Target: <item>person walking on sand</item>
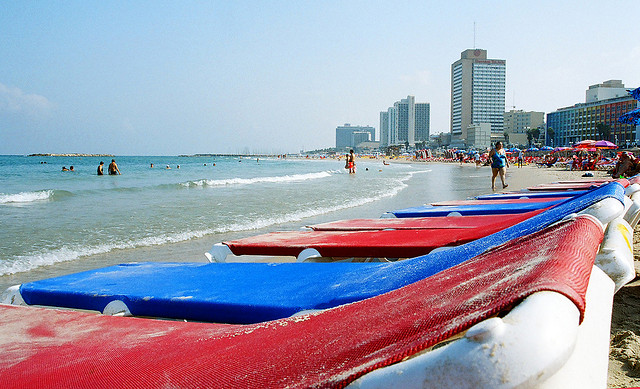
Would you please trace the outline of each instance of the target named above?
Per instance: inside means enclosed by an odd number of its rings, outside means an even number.
[[[518,152],[518,168],[522,168],[523,162],[523,152],[524,151],[520,150]]]
[[[113,158],[109,166],[108,167],[108,174],[111,175],[119,175],[121,174],[116,163],[114,159]]]
[[[354,151],[352,148],[348,156],[348,161],[349,173],[351,174],[355,174],[356,170],[355,169],[355,156]]]
[[[495,190],[495,181],[497,176],[499,175],[503,185],[503,189],[509,187],[505,180],[506,168],[509,167],[509,162],[506,156],[506,153],[503,147],[502,142],[498,141],[495,145],[495,148],[491,150],[489,154],[489,158],[491,162],[492,173],[491,184],[492,190]]]
[[[105,174],[103,172],[103,168],[104,162],[102,161],[101,160],[97,169],[97,175],[101,175]]]

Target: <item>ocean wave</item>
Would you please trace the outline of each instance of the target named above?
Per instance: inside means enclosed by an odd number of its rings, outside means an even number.
[[[0,193],[0,204],[26,203],[30,203],[32,202],[50,200],[70,195],[70,192],[63,191],[45,190],[40,191],[30,192],[23,192],[12,194],[8,194]]]
[[[312,173],[279,176],[272,176],[248,178],[235,178],[211,180],[205,179],[195,181],[191,181],[180,184],[181,186],[188,187],[214,187],[238,185],[248,185],[260,183],[274,183],[297,182],[325,178],[337,173],[336,171],[324,171]]]
[[[105,254],[117,250],[142,248],[183,242],[191,240],[225,233],[257,230],[280,224],[302,221],[304,219],[360,206],[395,196],[408,186],[406,182],[416,174],[428,173],[429,169],[420,171],[406,172],[400,177],[396,177],[389,184],[386,189],[374,195],[354,199],[331,206],[320,206],[313,208],[295,211],[286,214],[247,221],[241,221],[198,230],[136,238],[126,241],[99,244],[95,246],[81,245],[72,245],[49,251],[37,252],[11,258],[4,258],[0,263],[0,276],[30,271],[40,267],[53,265],[57,263],[71,261],[94,255]]]
[[[38,252],[6,259],[0,262],[0,276],[30,271],[40,267],[53,265],[57,263],[71,261],[94,255],[105,254],[116,250],[141,248],[182,242],[222,233],[256,230],[279,224],[300,221],[307,218],[338,211],[363,205],[394,196],[407,187],[406,181],[414,174],[419,172],[412,172],[397,180],[385,191],[376,195],[351,200],[344,203],[326,207],[319,207],[291,212],[280,216],[263,218],[244,222],[238,222],[200,230],[166,234],[110,243],[106,243],[94,246],[66,246],[58,249],[42,252]]]

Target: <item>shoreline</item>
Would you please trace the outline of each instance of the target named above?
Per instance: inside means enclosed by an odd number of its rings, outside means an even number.
[[[30,157],[115,157],[115,155],[111,154],[95,154],[73,153],[65,153],[61,154],[51,153],[37,153],[33,154],[29,154],[25,156]]]

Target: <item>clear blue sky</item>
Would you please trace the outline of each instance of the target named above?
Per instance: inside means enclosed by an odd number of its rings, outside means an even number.
[[[84,152],[126,155],[246,152],[289,152],[335,146],[335,127],[347,123],[379,127],[379,112],[406,96],[414,95],[417,102],[431,102],[431,133],[449,132],[450,98],[450,67],[463,50],[474,47],[474,20],[476,24],[475,47],[488,50],[489,57],[507,60],[506,107],[547,112],[584,101],[587,86],[611,79],[621,79],[627,87],[640,87],[640,41],[636,19],[640,11],[640,0],[601,1],[299,1],[10,1],[0,4],[0,154]]]

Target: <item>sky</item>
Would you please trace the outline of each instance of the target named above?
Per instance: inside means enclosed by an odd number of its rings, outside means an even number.
[[[424,1],[271,1],[69,1],[5,1],[0,6],[0,154],[61,153],[103,153],[119,155],[170,155],[206,153],[289,153],[335,146],[335,128],[345,123],[374,126],[379,134],[379,113],[408,95],[431,106],[431,133],[449,132],[451,66],[467,48],[487,49],[489,58],[507,60],[506,109],[549,112],[584,101],[587,87],[611,79],[622,80],[627,88],[640,86],[640,41],[635,17],[640,13],[640,0],[594,1]]]

